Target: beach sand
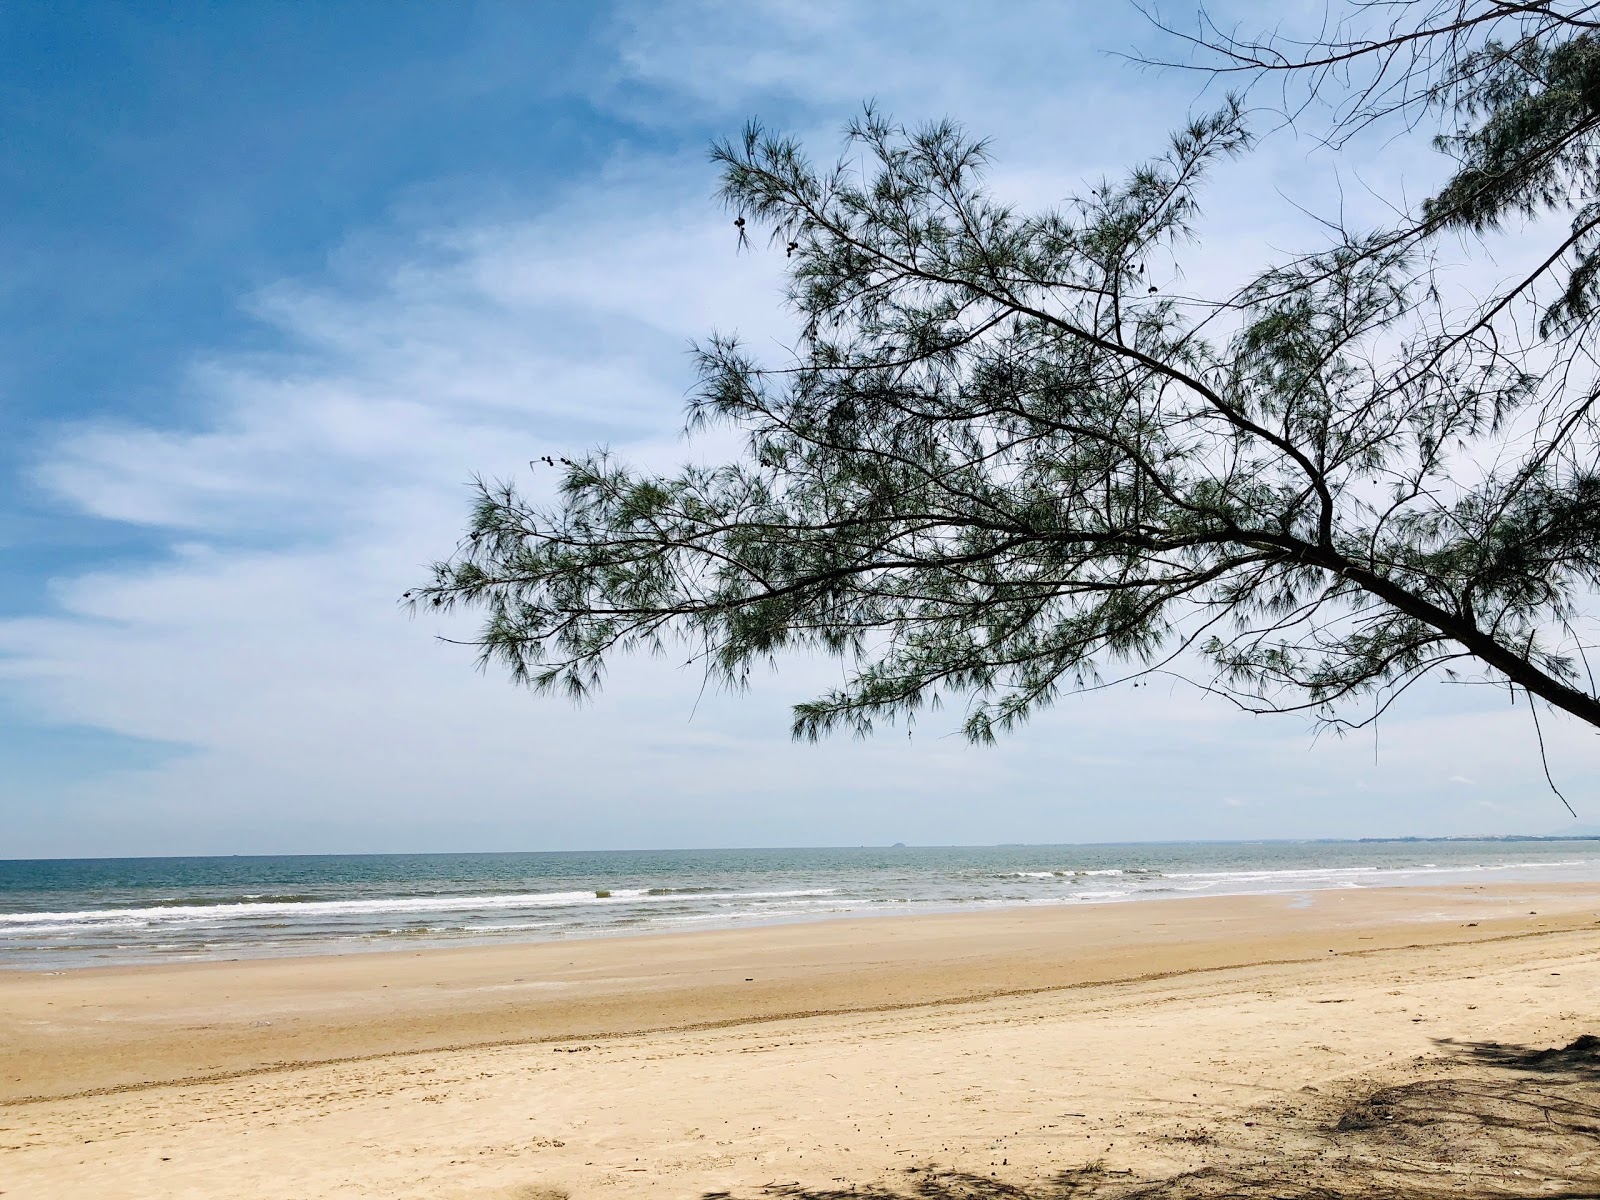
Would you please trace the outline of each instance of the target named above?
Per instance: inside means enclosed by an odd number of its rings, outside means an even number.
[[[1600,1030],[1600,885],[1513,885],[1357,890],[847,920],[640,938],[0,975],[0,1193],[3,1197],[534,1200],[547,1196],[858,1195],[873,1188],[925,1200],[1010,1195],[1125,1195],[1588,1194],[1600,1189],[1600,1056],[1586,1044],[1538,1057]]]

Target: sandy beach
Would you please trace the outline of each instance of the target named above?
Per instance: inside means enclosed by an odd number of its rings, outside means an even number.
[[[1600,885],[1518,885],[1338,891],[823,922],[657,937],[0,975],[0,1194],[9,1197],[451,1198],[820,1194],[877,1188],[908,1196],[992,1194],[1002,1182],[1038,1194],[1303,1194],[1320,1177],[1389,1181],[1426,1167],[1450,1194],[1568,1194],[1600,1177],[1600,1110],[1584,1115],[1600,1083],[1600,1059],[1576,1039],[1600,1030]],[[1509,1118],[1533,1103],[1543,1122]]]

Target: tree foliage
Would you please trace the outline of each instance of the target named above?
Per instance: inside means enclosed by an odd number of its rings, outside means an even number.
[[[1547,275],[1560,278],[1560,289],[1545,301],[1541,334],[1586,332],[1600,282],[1600,5],[1582,0],[1347,0],[1330,9],[1331,24],[1311,40],[1282,35],[1251,37],[1220,30],[1200,8],[1196,32],[1182,31],[1150,13],[1153,25],[1178,36],[1200,53],[1189,65],[1221,75],[1282,83],[1282,114],[1336,146],[1384,124],[1438,121],[1434,147],[1455,162],[1446,185],[1397,223],[1393,237],[1426,238],[1451,229],[1478,234],[1502,229],[1512,222],[1557,216],[1567,227],[1532,275],[1488,301],[1528,300]]]
[[[481,653],[525,683],[587,696],[618,653],[679,652],[737,686],[753,664],[796,649],[844,659],[846,683],[795,710],[796,735],[870,729],[953,695],[966,700],[966,734],[985,741],[1061,694],[1161,671],[1180,673],[1254,711],[1307,710],[1332,723],[1362,723],[1419,678],[1447,670],[1508,686],[1599,725],[1600,701],[1582,658],[1584,602],[1600,581],[1600,477],[1595,456],[1595,379],[1579,368],[1593,278],[1585,232],[1563,250],[1575,264],[1545,318],[1566,340],[1507,336],[1515,305],[1500,295],[1463,314],[1433,286],[1427,239],[1445,226],[1475,228],[1564,206],[1592,220],[1587,124],[1594,120],[1586,31],[1553,45],[1469,46],[1449,61],[1471,129],[1446,136],[1463,167],[1413,226],[1336,236],[1325,250],[1270,267],[1225,298],[1187,298],[1173,284],[1171,257],[1197,235],[1199,191],[1209,171],[1250,144],[1237,101],[1181,130],[1161,156],[1051,211],[1021,213],[986,190],[987,147],[948,121],[908,130],[871,109],[849,129],[847,153],[819,168],[795,141],[754,126],[713,152],[741,236],[764,233],[788,256],[787,300],[802,332],[787,360],[765,364],[734,339],[715,337],[699,347],[689,426],[737,429],[745,452],[724,465],[648,475],[600,451],[566,466],[555,506],[530,504],[513,483],[482,484],[467,538],[411,601],[482,613]],[[1576,101],[1514,80],[1513,62],[1574,82]]]

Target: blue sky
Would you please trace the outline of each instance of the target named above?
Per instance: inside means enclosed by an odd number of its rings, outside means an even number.
[[[716,329],[781,339],[777,261],[736,253],[704,147],[755,115],[826,148],[866,98],[911,121],[952,114],[995,139],[997,191],[1041,206],[1160,147],[1165,131],[1205,98],[1195,76],[1142,73],[1112,53],[1156,41],[1131,6],[1064,4],[512,3],[291,5],[40,4],[0,6],[0,120],[6,133],[0,305],[0,683],[0,857],[38,855],[1027,841],[1551,831],[1564,822],[1541,781],[1525,714],[1440,688],[1418,698],[1372,739],[1318,740],[1297,720],[1252,721],[1159,688],[1062,706],[998,749],[969,749],[934,724],[869,743],[788,744],[786,709],[838,668],[796,661],[745,698],[697,697],[700,682],[663,664],[624,664],[599,702],[581,711],[516,691],[434,636],[462,631],[401,616],[397,596],[454,543],[472,473],[515,474],[531,456],[601,443],[662,466],[696,450],[677,438],[689,340]],[[1280,134],[1216,181],[1206,238],[1185,271],[1201,284],[1308,236],[1298,205],[1327,202],[1334,182],[1416,187],[1436,169],[1414,145],[1334,159]],[[1580,803],[1600,761],[1581,729],[1553,730],[1554,765]]]

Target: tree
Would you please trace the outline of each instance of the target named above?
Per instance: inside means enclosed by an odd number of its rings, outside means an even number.
[[[588,695],[614,655],[678,650],[737,687],[753,663],[794,648],[846,659],[846,686],[795,708],[794,734],[814,738],[841,726],[861,733],[951,696],[967,697],[966,734],[987,741],[1062,692],[1177,672],[1253,711],[1308,711],[1335,725],[1364,724],[1425,675],[1465,671],[1600,726],[1600,699],[1582,657],[1582,604],[1600,579],[1600,475],[1595,472],[1594,382],[1538,339],[1506,339],[1500,311],[1463,314],[1432,283],[1425,233],[1340,233],[1326,250],[1265,269],[1235,294],[1211,301],[1178,295],[1161,265],[1193,233],[1206,172],[1250,142],[1236,101],[1176,135],[1164,155],[1052,212],[1017,213],[984,190],[987,149],[949,121],[909,130],[870,110],[849,129],[850,152],[830,169],[815,168],[795,142],[754,127],[713,151],[740,235],[762,231],[789,256],[787,299],[803,329],[789,361],[767,367],[726,337],[701,345],[689,427],[729,424],[745,437],[738,461],[666,475],[639,474],[603,452],[566,464],[557,507],[541,510],[509,483],[482,484],[467,539],[411,602],[482,611],[481,654],[532,686]]]

